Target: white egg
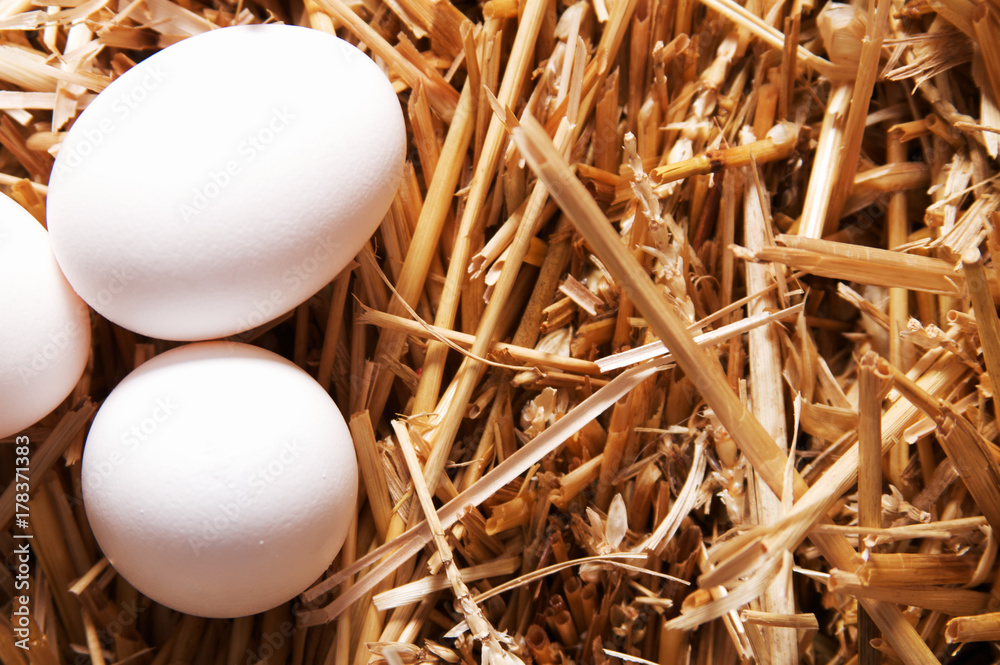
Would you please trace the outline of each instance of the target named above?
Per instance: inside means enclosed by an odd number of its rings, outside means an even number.
[[[273,24],[222,28],[183,40],[139,63],[108,86],[80,115],[59,148],[49,184],[48,223],[56,256],[72,287],[100,314],[126,328],[158,339],[210,340],[248,330],[292,310],[334,278],[352,259],[377,228],[398,187],[405,151],[405,127],[399,102],[388,79],[370,58],[343,40],[323,32],[302,27]]]
[[[303,591],[325,571],[340,550],[356,508],[358,485],[357,464],[350,433],[338,408],[318,383],[291,362],[258,347],[228,342],[206,342],[183,346],[154,357],[132,372],[113,390],[98,411],[85,443],[82,467],[83,496],[88,520],[101,548],[117,571],[140,592],[177,611],[208,617],[233,617],[257,613],[281,604]]]
[[[81,377],[89,355],[91,337],[89,311],[67,282],[53,256],[46,231],[27,211],[8,197],[0,195],[0,342],[0,437],[10,436],[33,424],[49,413],[67,397]]]

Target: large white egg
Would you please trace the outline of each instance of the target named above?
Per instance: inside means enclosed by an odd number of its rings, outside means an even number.
[[[129,374],[109,395],[96,415],[85,444],[82,466],[83,497],[87,516],[98,543],[116,570],[141,593],[180,612],[209,617],[233,617],[257,613],[281,604],[303,591],[325,571],[340,550],[356,507],[358,484],[357,464],[350,433],[338,408],[318,383],[291,362],[258,347],[228,342],[206,342],[183,346],[154,357]]]
[[[222,28],[183,40],[139,63],[108,86],[78,117],[59,149],[48,187],[48,224],[56,257],[74,290],[101,315],[126,328],[158,339],[210,340],[242,332],[290,311],[336,277],[373,234],[390,205],[400,179],[405,149],[405,128],[400,106],[389,80],[371,59],[343,40],[323,32],[302,27],[273,24]]]
[[[6,196],[0,194],[0,437],[10,436],[33,424],[49,413],[67,397],[81,377],[89,355],[91,335],[89,313],[85,304],[73,291],[61,272],[52,253],[46,231],[26,210]]]

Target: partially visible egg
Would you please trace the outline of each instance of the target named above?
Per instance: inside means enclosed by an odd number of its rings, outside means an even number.
[[[405,149],[405,128],[400,104],[388,79],[373,61],[349,43],[324,32],[296,26],[273,24],[222,28],[185,39],[143,60],[109,85],[77,119],[60,146],[49,183],[48,223],[56,256],[74,290],[101,315],[132,331],[163,339],[206,340],[240,333],[291,311],[335,277],[370,239],[389,207],[400,180]]]
[[[81,377],[89,356],[91,335],[89,312],[86,305],[73,291],[60,270],[52,253],[47,232],[25,209],[8,197],[0,195],[0,438],[10,436],[33,424],[56,408],[70,393]]]
[[[258,613],[281,604],[303,591],[325,571],[340,550],[357,507],[358,473],[352,439],[339,409],[317,382],[291,362],[261,348],[230,342],[205,342],[183,346],[154,357],[129,374],[109,395],[96,415],[85,444],[82,463],[83,498],[88,520],[100,547],[116,570],[139,591],[161,604],[185,613],[208,617],[233,617]]]

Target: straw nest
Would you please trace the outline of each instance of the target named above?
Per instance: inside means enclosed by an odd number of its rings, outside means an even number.
[[[333,32],[359,45],[389,72],[408,119],[409,154],[404,183],[377,235],[349,269],[283,321],[254,333],[254,343],[279,351],[312,373],[335,396],[354,432],[365,491],[344,550],[326,575],[294,602],[254,617],[215,621],[177,614],[140,596],[102,558],[81,510],[79,462],[88,424],[100,401],[133,366],[168,347],[95,318],[92,362],[72,397],[28,433],[32,440],[32,640],[28,651],[16,648],[10,618],[15,591],[13,445],[2,445],[0,659],[5,664],[102,663],[589,663],[996,662],[1000,624],[996,526],[1000,526],[999,397],[989,377],[1000,374],[999,284],[991,256],[1000,246],[996,161],[1000,140],[1000,15],[994,1],[932,0],[815,5],[811,0],[582,0],[502,0],[454,5],[445,0],[303,1],[92,0],[51,4],[12,0],[0,7],[0,184],[42,222],[51,157],[72,120],[105,85],[152,51],[218,26],[280,20]]]

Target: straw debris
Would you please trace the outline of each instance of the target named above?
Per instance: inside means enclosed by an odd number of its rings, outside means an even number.
[[[93,360],[68,402],[32,428],[33,603],[31,651],[14,648],[14,578],[0,574],[0,663],[63,663],[389,663],[877,663],[998,662],[1000,483],[1000,318],[1000,280],[993,254],[1000,251],[1000,12],[994,3],[947,0],[854,3],[753,0],[304,1],[49,0],[9,4],[0,21],[0,187],[44,223],[46,183],[64,133],[101,90],[143,57],[187,37],[224,26],[281,21],[337,33],[369,54],[389,75],[407,117],[408,159],[401,189],[373,241],[340,276],[291,314],[246,336],[304,366],[338,402],[353,432],[364,491],[344,549],[328,572],[295,600],[259,616],[217,621],[179,615],[144,598],[102,557],[82,511],[79,469],[87,428],[101,400],[132,368],[171,345],[127,332],[93,315]],[[0,524],[12,529],[16,502],[12,440],[0,442]],[[13,571],[16,540],[0,535],[0,560]]]

